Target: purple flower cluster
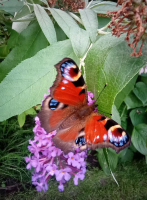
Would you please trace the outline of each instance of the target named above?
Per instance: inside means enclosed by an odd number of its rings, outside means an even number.
[[[64,155],[63,151],[62,151],[54,146],[52,139],[56,133],[56,131],[55,131],[48,133],[41,127],[39,118],[37,117],[36,116],[35,121],[36,125],[33,130],[33,131],[35,135],[34,140],[29,140],[29,144],[28,148],[31,153],[32,154],[28,156],[30,157],[25,157],[25,161],[28,163],[26,168],[29,169],[33,169],[32,182],[32,184],[36,186],[37,191],[47,191],[48,189],[48,180],[53,176],[55,176],[57,181],[59,182],[59,186],[58,187],[59,191],[64,191],[64,186],[65,182],[70,180],[71,176],[73,177],[74,183],[76,185],[78,185],[78,179],[83,180],[85,176],[86,168],[86,164],[85,159],[87,156],[87,151],[83,151],[79,153],[77,148],[75,153],[71,152],[66,155]],[[88,92],[88,104],[92,104],[94,100],[92,100],[93,96],[92,92]],[[45,95],[45,99],[46,97],[48,95]]]

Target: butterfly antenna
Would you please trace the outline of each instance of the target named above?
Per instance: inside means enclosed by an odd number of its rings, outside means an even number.
[[[107,84],[107,82],[105,85],[98,96],[96,100],[97,101],[105,88],[106,88]]]
[[[97,110],[103,113],[108,114],[112,116],[112,114],[99,110]]]
[[[98,96],[96,100],[97,101],[105,88],[106,88],[107,84],[107,82],[105,85]],[[112,117],[112,114],[99,110],[99,111],[104,113],[107,114],[111,115]],[[97,106],[98,106],[98,105],[97,104]]]

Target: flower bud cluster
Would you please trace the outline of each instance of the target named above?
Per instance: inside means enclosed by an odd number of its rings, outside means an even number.
[[[122,4],[122,7],[117,11],[109,11],[106,13],[110,16],[112,16],[111,21],[109,27],[110,28],[112,29],[112,34],[118,37],[122,34],[125,33],[127,33],[125,40],[127,41],[130,47],[134,49],[132,53],[131,52],[131,56],[135,56],[137,57],[142,55],[142,50],[145,39],[147,36],[147,0],[119,0],[117,4]],[[136,52],[137,45],[139,41],[142,41],[139,52]],[[133,41],[131,44],[130,40],[132,34],[133,36]]]

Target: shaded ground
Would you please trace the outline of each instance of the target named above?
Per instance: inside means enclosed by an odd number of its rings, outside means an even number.
[[[40,192],[42,193],[37,192],[31,184],[29,184],[22,186],[22,184],[15,182],[17,181],[11,180],[5,188],[0,188],[0,195],[1,193],[0,199],[11,200],[55,200],[53,199],[59,200],[63,199],[64,200],[98,200],[111,200],[109,199],[118,200],[147,200],[147,167],[144,160],[136,161],[118,166],[117,170],[114,174],[119,184],[119,188],[117,185],[112,177],[113,176],[107,176],[99,169],[99,165],[97,161],[93,155],[94,153],[87,158],[90,164],[86,173],[86,177],[83,181],[79,181],[78,187],[73,184],[73,180],[70,180],[66,185],[64,192],[59,192],[57,182],[53,180],[50,180],[49,185],[49,189],[46,193]]]

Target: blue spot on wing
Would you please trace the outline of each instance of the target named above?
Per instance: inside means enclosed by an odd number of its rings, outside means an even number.
[[[55,110],[57,107],[59,103],[58,101],[52,98],[49,103],[49,107],[51,110]]]

